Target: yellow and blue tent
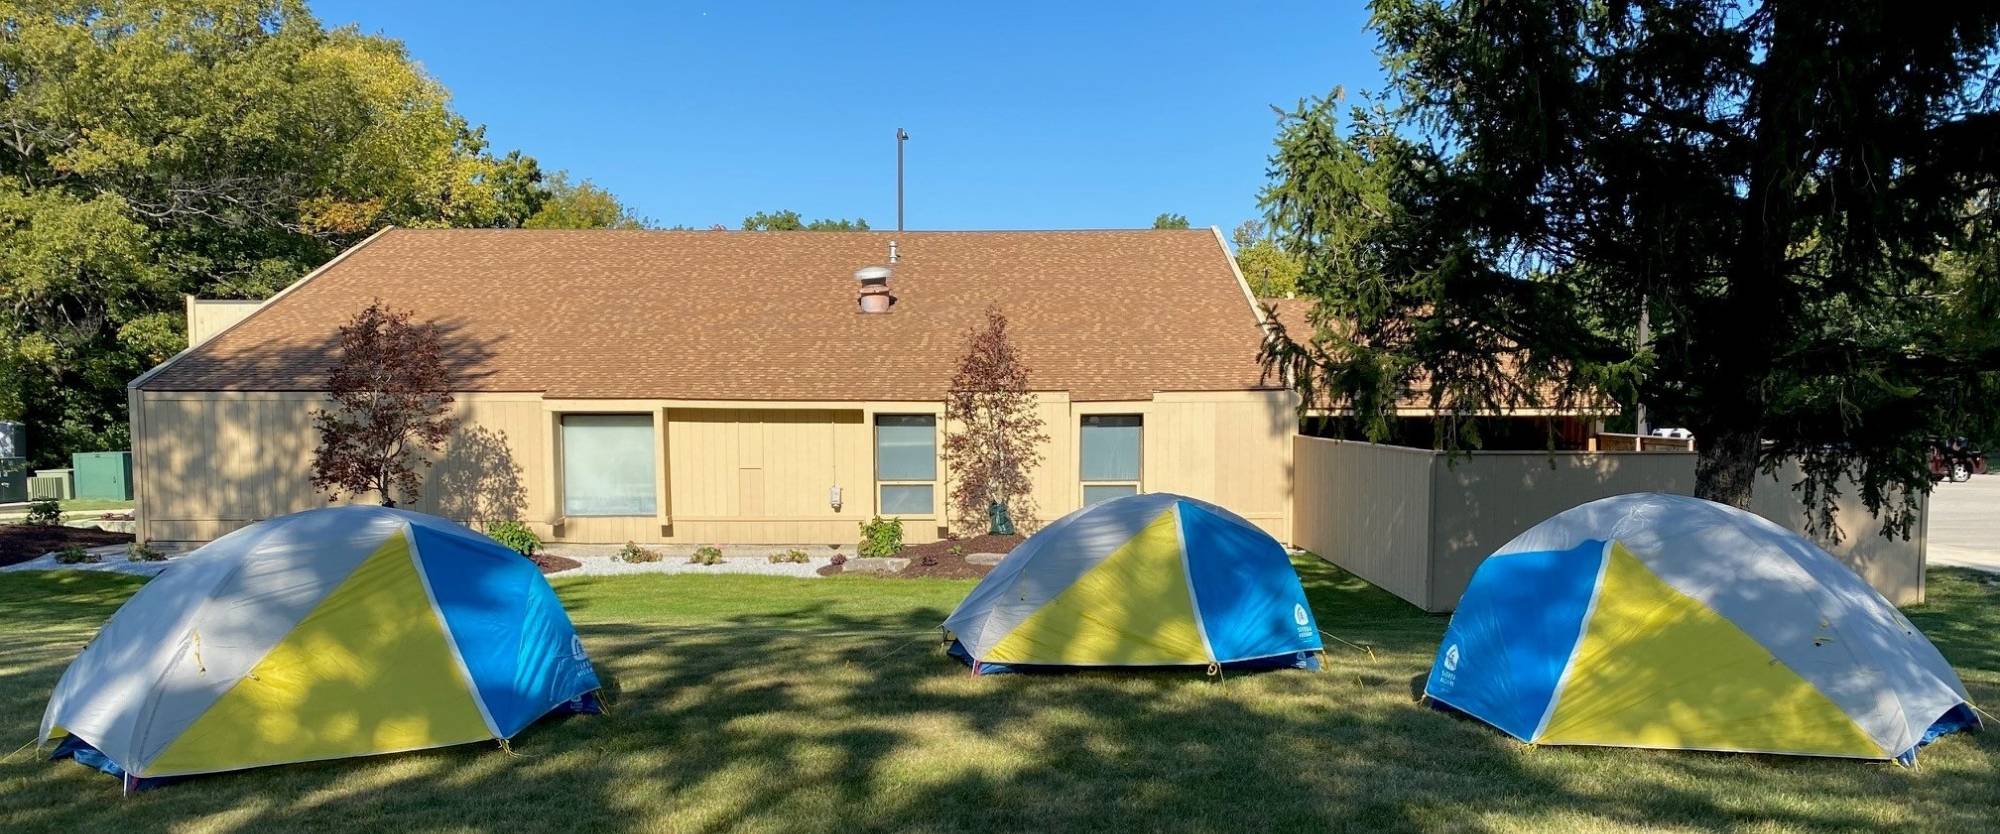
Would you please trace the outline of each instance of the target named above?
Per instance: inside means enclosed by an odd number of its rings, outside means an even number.
[[[1192,665],[1212,668],[1246,665],[1316,667],[1322,643],[1310,606],[1284,548],[1255,525],[1214,504],[1167,493],[1146,493],[1093,504],[1057,520],[1018,546],[968,595],[942,625],[953,640],[949,652],[983,674],[1027,668]]]
[[[1467,713],[1526,743],[1750,752],[1914,761],[1917,748],[1946,733],[1979,727],[1963,684],[1938,651],[1899,611],[1844,565],[1804,538],[1747,511],[1690,497],[1645,493],[1601,499],[1567,510],[1526,531],[1481,564],[1459,602],[1424,689],[1433,705]]]
[[[63,674],[44,713],[40,741],[61,740],[54,757],[72,758],[122,778],[128,790],[166,778],[280,764],[414,750],[511,737],[543,715],[558,711],[596,712],[597,676],[558,598],[531,561],[475,532],[443,519],[397,509],[353,506],[311,510],[254,524],[222,537],[169,567],[122,606]]]

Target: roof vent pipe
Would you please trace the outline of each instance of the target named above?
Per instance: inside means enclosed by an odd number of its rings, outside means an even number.
[[[889,240],[889,250],[888,261],[891,266],[895,265],[899,261],[898,246],[897,241],[893,240]]]
[[[893,271],[886,267],[870,266],[858,270],[853,274],[860,285],[858,296],[858,302],[861,313],[874,314],[887,313],[896,300],[891,294],[887,282]]]

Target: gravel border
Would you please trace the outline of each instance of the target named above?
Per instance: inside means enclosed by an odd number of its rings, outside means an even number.
[[[168,561],[140,562],[128,561],[126,545],[106,545],[85,550],[99,556],[102,561],[70,564],[57,563],[55,553],[49,553],[27,561],[4,567],[0,567],[0,571],[69,570],[107,572],[151,577],[158,575],[184,554],[170,554]]]
[[[654,545],[647,548],[661,554],[662,560],[654,562],[626,563],[615,557],[622,545],[561,545],[548,546],[545,552],[577,560],[582,567],[548,574],[552,577],[646,574],[688,575],[693,574],[742,574],[821,578],[817,570],[832,564],[832,557],[838,553],[852,557],[851,548],[830,548],[824,545],[789,546],[785,545],[725,545],[719,547],[723,554],[723,561],[715,565],[692,564],[688,560],[697,547],[689,545]],[[768,556],[793,549],[803,550],[811,556],[811,561],[804,563],[771,563]]]

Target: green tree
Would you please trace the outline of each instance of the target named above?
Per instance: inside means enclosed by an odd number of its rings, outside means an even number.
[[[1160,213],[1153,221],[1151,228],[1158,230],[1185,230],[1190,228],[1189,220],[1184,215],[1169,213]]]
[[[1432,402],[1456,423],[1498,402],[1561,405],[1590,390],[1637,397],[1663,420],[1692,427],[1698,440],[1697,495],[1743,507],[1756,474],[1789,457],[1803,460],[1802,497],[1826,525],[1838,476],[1853,477],[1866,504],[1905,530],[1918,493],[1929,488],[1924,456],[1931,436],[1955,434],[2000,409],[1999,356],[1992,341],[1966,337],[1947,296],[1991,295],[1994,275],[1970,273],[1957,285],[1937,267],[1941,255],[1993,246],[2000,117],[1991,107],[2000,8],[1989,4],[1888,5],[1850,0],[1810,3],[1379,0],[1373,7],[1390,89],[1337,120],[1337,97],[1305,103],[1282,122],[1265,202],[1285,245],[1305,258],[1302,289],[1318,299],[1316,315],[1343,321],[1331,344],[1274,343],[1264,358],[1306,386],[1346,396],[1378,425],[1397,394],[1425,375]],[[1643,309],[1653,340],[1638,348],[1635,331]]]
[[[587,180],[571,184],[565,172],[559,172],[547,178],[538,209],[522,224],[525,228],[548,229],[644,229],[649,225],[637,217],[610,192]]]
[[[817,219],[806,222],[797,211],[780,210],[775,212],[759,212],[744,218],[741,229],[749,231],[869,231],[870,227],[865,219]]]
[[[1285,250],[1278,241],[1269,236],[1264,223],[1256,220],[1247,220],[1237,226],[1231,234],[1238,266],[1254,295],[1260,298],[1288,297],[1297,293],[1298,280],[1304,268],[1303,262],[1295,255]]]
[[[537,214],[549,195],[535,160],[519,153],[489,155],[483,132],[449,109],[446,90],[420,69],[397,41],[322,27],[299,0],[179,0],[150,4],[64,0],[0,0],[0,304],[0,419],[24,419],[37,464],[65,460],[70,452],[126,444],[125,383],[184,346],[179,295],[261,299],[384,225],[512,227]]]

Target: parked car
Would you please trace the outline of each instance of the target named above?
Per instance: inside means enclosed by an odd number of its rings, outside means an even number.
[[[1933,481],[1966,482],[1975,474],[1986,474],[1989,470],[1985,453],[1973,446],[1963,437],[1947,440],[1938,440],[1933,442],[1929,457],[1929,467]]]

